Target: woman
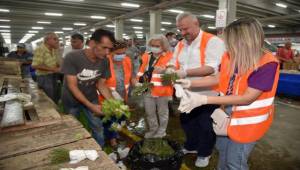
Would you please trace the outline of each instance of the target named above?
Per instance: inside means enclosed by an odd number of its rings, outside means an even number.
[[[109,60],[110,64],[110,70],[111,76],[110,78],[106,80],[106,84],[111,90],[113,97],[116,99],[125,101],[125,103],[127,102],[129,85],[130,85],[133,80],[132,77],[132,66],[131,59],[125,54],[127,47],[127,46],[126,42],[121,41],[117,41],[114,45],[113,49],[110,55],[107,56]],[[117,145],[117,139],[116,141],[117,134],[116,132],[110,129],[111,128],[111,124],[116,121],[122,121],[120,120],[116,120],[116,118],[112,120],[110,120],[107,122],[103,123],[104,129],[104,135],[106,140],[107,138],[110,142],[110,145],[114,147],[115,146]],[[99,100],[101,104],[104,99],[103,96],[99,94]]]
[[[162,73],[170,59],[172,58],[172,54],[169,50],[169,45],[168,41],[165,36],[161,35],[154,35],[148,42],[149,52],[142,55],[142,63],[140,67],[139,71],[137,75],[137,79],[140,83],[149,82],[153,84],[153,86],[148,94],[144,98],[145,107],[146,115],[146,119],[148,126],[148,130],[145,135],[145,138],[160,138],[166,136],[166,130],[168,122],[168,117],[169,113],[168,106],[168,102],[173,93],[173,86],[163,86],[161,78]]]
[[[227,136],[218,136],[216,146],[219,152],[219,156],[218,169],[223,170],[244,170],[248,169],[247,161],[250,153],[253,149],[257,141],[266,133],[272,122],[274,111],[273,102],[277,86],[279,74],[279,65],[277,59],[269,52],[263,48],[264,40],[264,33],[260,23],[256,19],[250,18],[242,18],[233,22],[226,27],[224,31],[224,38],[228,53],[224,54],[221,64],[218,76],[212,77],[207,77],[201,80],[178,80],[184,88],[195,87],[201,87],[210,86],[219,83],[218,90],[222,96],[204,96],[185,90],[179,108],[183,112],[189,112],[192,108],[207,104],[220,104],[225,106],[224,111],[229,117],[229,124],[223,129],[227,130]]]

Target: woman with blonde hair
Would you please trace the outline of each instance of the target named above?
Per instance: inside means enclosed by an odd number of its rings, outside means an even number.
[[[189,112],[195,107],[207,104],[218,104],[223,105],[222,109],[216,109],[212,116],[214,123],[213,127],[217,135],[218,135],[216,145],[219,155],[218,169],[223,170],[244,170],[248,169],[247,160],[257,141],[262,138],[269,128],[272,122],[274,111],[274,107],[273,102],[277,87],[279,74],[279,65],[277,60],[272,53],[263,48],[264,40],[264,33],[260,23],[255,18],[241,18],[228,25],[224,30],[224,40],[228,51],[224,55],[220,67],[220,71],[218,75],[196,80],[178,80],[183,88],[212,86],[210,85],[219,84],[219,88],[220,96],[207,96],[201,95],[185,90],[178,96],[182,97],[179,108],[183,112]]]
[[[168,102],[173,93],[173,87],[170,85],[165,87],[162,83],[161,77],[162,73],[165,69],[166,65],[172,57],[172,52],[169,51],[170,47],[168,41],[164,35],[155,35],[150,38],[147,44],[148,50],[149,52],[144,53],[142,57],[142,63],[139,69],[137,76],[138,84],[148,82],[153,84],[149,92],[144,97],[145,110],[146,114],[146,119],[148,127],[148,130],[145,134],[145,138],[160,138],[166,136],[166,128],[167,128],[169,112],[168,107]]]

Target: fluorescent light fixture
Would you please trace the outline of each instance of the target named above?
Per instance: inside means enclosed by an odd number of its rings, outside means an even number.
[[[62,1],[71,2],[84,2],[84,0],[64,0]]]
[[[84,32],[85,35],[89,34],[87,33],[89,32]]]
[[[34,29],[41,30],[45,28],[41,27],[32,27],[32,29]]]
[[[115,28],[115,25],[106,25],[106,27],[111,28]]]
[[[277,26],[270,24],[267,26],[270,28],[275,28]]]
[[[32,30],[27,31],[30,33],[38,33],[40,31]]]
[[[136,34],[137,37],[143,37],[143,34]]]
[[[136,34],[142,34],[144,32],[140,31],[135,31]]]
[[[42,24],[51,24],[51,22],[49,21],[37,21],[37,23]]]
[[[11,33],[1,33],[1,35],[6,37],[7,36],[11,36]]]
[[[124,33],[121,35],[125,36],[128,34]]]
[[[45,15],[50,16],[63,16],[63,14],[61,13],[53,13],[48,12],[44,13]]]
[[[30,43],[35,44],[39,42],[43,41],[44,37],[42,37],[40,38],[35,40]]]
[[[7,44],[11,44],[11,33],[1,33],[1,34],[3,38],[5,43]]]
[[[76,26],[86,26],[87,24],[86,23],[78,22],[73,24]]]
[[[89,30],[93,32],[97,29],[93,28],[91,29]]]
[[[10,22],[10,20],[6,19],[0,19],[0,22]]]
[[[95,19],[106,19],[106,17],[104,16],[90,16],[90,18]]]
[[[159,29],[162,31],[163,31],[167,30],[164,28]]]
[[[6,25],[0,25],[0,28],[10,28],[10,26]]]
[[[18,42],[20,43],[24,43],[34,36],[36,34],[25,34],[25,36]]]
[[[216,27],[214,26],[208,26],[208,29],[216,29]]]
[[[174,13],[183,13],[184,11],[176,9],[170,9],[167,11]]]
[[[0,9],[0,12],[10,12],[10,10],[8,9]]]
[[[205,14],[200,16],[207,18],[214,19],[216,17],[213,15]]]
[[[11,31],[9,30],[0,30],[0,32],[10,33],[9,32]]]
[[[135,29],[142,30],[143,28],[144,27],[134,26],[133,29]]]
[[[287,8],[287,5],[280,3],[275,3],[276,6],[283,8]]]
[[[135,22],[143,22],[143,20],[141,19],[130,19],[130,21]]]
[[[121,3],[121,6],[127,7],[138,8],[141,6],[139,4],[129,3]]]
[[[143,39],[143,36],[137,36],[138,39]]]
[[[62,30],[64,30],[69,31],[74,29],[70,27],[69,27],[63,27]]]
[[[59,34],[63,34],[65,32],[61,31],[56,31],[53,33]]]
[[[171,25],[173,23],[169,22],[161,22],[161,24],[166,25]]]

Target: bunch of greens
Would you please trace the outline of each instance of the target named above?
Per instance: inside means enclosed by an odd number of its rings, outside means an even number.
[[[112,117],[119,119],[123,116],[126,116],[124,117],[129,118],[131,114],[129,110],[129,107],[126,105],[120,100],[112,99],[107,99],[109,100],[105,100],[102,104],[102,110],[105,115],[102,119],[103,122],[107,122],[107,121],[112,119]]]
[[[140,96],[144,94],[149,91],[150,91],[150,89],[153,85],[152,83],[146,82],[144,84],[143,82],[141,86],[136,86],[133,90],[132,94],[134,95],[132,96]]]
[[[142,154],[153,154],[162,157],[166,157],[174,155],[175,152],[173,148],[168,144],[167,140],[165,140],[161,138],[148,138],[150,139],[145,139],[142,146],[141,145],[140,152]]]
[[[161,78],[162,78],[162,83],[164,86],[168,86],[174,84],[177,79],[179,79],[179,76],[175,73],[167,73],[163,74]]]
[[[53,164],[58,164],[70,161],[69,154],[69,150],[64,148],[55,148],[57,149],[53,149],[50,153],[50,157],[52,165]]]

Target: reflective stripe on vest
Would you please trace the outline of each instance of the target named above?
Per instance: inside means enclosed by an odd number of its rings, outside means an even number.
[[[266,114],[265,114],[257,116],[250,117],[238,118],[231,118],[230,125],[230,126],[243,125],[248,125],[261,123],[267,120],[270,114],[268,113]]]
[[[258,100],[248,105],[241,106],[237,106],[235,107],[235,111],[247,110],[260,108],[267,107],[272,105],[274,100],[274,97],[266,99]]]

